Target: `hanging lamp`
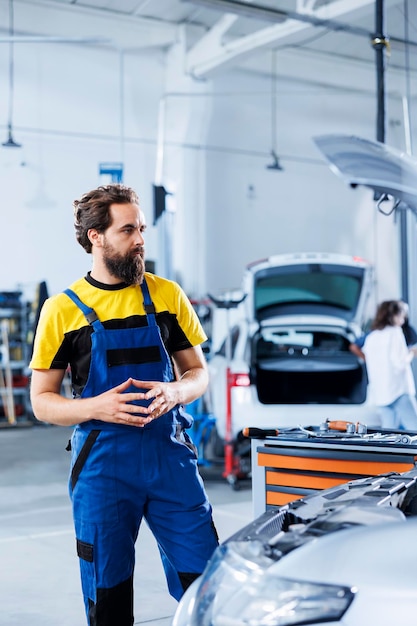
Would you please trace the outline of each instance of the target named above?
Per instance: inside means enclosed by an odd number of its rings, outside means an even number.
[[[12,148],[20,148],[21,144],[15,141],[13,137],[13,112],[14,90],[14,44],[13,40],[14,32],[14,13],[13,0],[9,0],[9,33],[10,37],[9,48],[9,96],[8,107],[7,140],[1,144],[3,147]]]
[[[276,126],[276,84],[277,80],[276,69],[276,51],[272,49],[271,85],[271,131],[272,147],[271,149],[272,163],[267,165],[266,169],[272,170],[283,171],[283,167],[280,164],[276,149],[276,141],[277,137]]]

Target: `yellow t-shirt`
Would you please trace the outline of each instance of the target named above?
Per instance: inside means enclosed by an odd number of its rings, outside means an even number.
[[[60,293],[49,298],[43,305],[36,331],[33,354],[29,367],[33,369],[66,369],[70,365],[74,391],[80,392],[86,383],[90,364],[92,326],[90,326],[81,310],[66,294]],[[206,341],[207,337],[189,300],[178,284],[150,273],[144,273],[163,341],[169,355],[181,350],[198,345]],[[106,285],[99,283],[88,275],[69,286],[84,304],[93,309],[106,329],[142,327],[148,325],[143,303],[143,296],[140,286]]]

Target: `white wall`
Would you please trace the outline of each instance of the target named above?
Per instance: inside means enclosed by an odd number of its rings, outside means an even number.
[[[268,153],[271,147],[271,103],[269,78],[235,72],[220,77],[215,83],[218,93],[230,93],[232,84],[236,94],[215,98],[214,111],[209,134],[210,143],[218,148],[207,152],[207,238],[212,243],[207,252],[207,281],[209,292],[219,287],[225,290],[239,286],[242,266],[255,259],[282,252],[299,251],[316,251],[339,252],[363,257],[376,264],[379,298],[398,296],[398,239],[393,218],[383,217],[376,211],[371,192],[364,189],[351,189],[330,171],[312,140],[314,136],[330,133],[344,133],[375,139],[376,101],[369,95],[330,92],[325,88],[308,86],[300,88],[284,81],[280,82],[277,98],[277,136],[276,145],[283,171],[268,170],[266,166],[273,161]]]
[[[124,110],[123,121],[120,112],[120,59],[118,51],[76,46],[35,44],[31,45],[15,45],[15,88],[14,139],[22,144],[22,149],[0,147],[0,182],[2,193],[3,227],[0,232],[0,289],[11,289],[17,284],[30,285],[45,279],[53,294],[90,268],[90,259],[75,241],[73,230],[72,201],[101,182],[98,172],[99,162],[124,160],[125,166],[124,182],[137,188],[151,226],[147,239],[149,258],[156,256],[156,235],[152,226],[152,201],[151,184],[154,179],[158,104],[163,83],[164,64],[161,52],[149,52],[145,55],[125,56]],[[3,95],[5,91],[6,55],[0,54],[0,75]],[[0,98],[0,120],[6,120],[7,97]],[[6,130],[3,124],[1,141],[6,140]],[[3,45],[0,53],[7,52]]]

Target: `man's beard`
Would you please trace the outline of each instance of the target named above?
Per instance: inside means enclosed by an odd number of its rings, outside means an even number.
[[[114,252],[114,248],[105,241],[103,259],[107,269],[111,275],[119,279],[123,282],[129,285],[138,284],[142,283],[145,270],[144,251],[144,247],[140,246],[133,252],[129,252],[124,256],[118,253]]]

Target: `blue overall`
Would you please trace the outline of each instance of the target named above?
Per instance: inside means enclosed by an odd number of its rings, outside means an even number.
[[[212,520],[212,512],[197,467],[197,457],[184,428],[190,427],[190,419],[177,407],[142,428],[93,420],[76,426],[71,439],[72,458],[69,488],[72,504],[83,592],[89,626],[131,626],[133,622],[133,575],[135,560],[135,544],[143,516],[157,541],[171,596],[179,600],[187,585],[202,572],[218,543],[217,536]],[[141,380],[174,381],[171,363],[162,340],[147,286],[143,280],[142,289],[148,326],[139,328],[105,329],[92,309],[88,307],[70,290],[64,291],[83,312],[93,329],[90,372],[81,397],[92,397],[113,388],[130,377]]]

